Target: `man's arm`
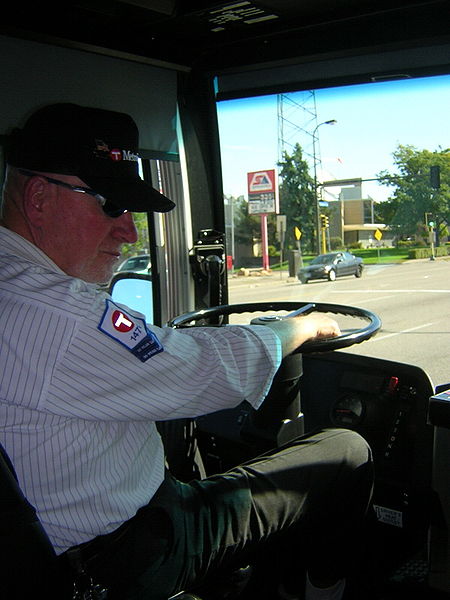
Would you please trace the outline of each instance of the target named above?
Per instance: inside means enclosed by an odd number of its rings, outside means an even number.
[[[291,353],[305,342],[314,339],[320,339],[336,337],[341,334],[338,324],[332,319],[321,313],[313,313],[306,316],[292,317],[278,321],[268,322],[264,323],[264,325],[271,328],[280,340],[282,348],[282,353],[283,357]]]

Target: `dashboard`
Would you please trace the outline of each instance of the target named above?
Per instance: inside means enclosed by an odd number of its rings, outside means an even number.
[[[301,404],[305,419],[305,431],[319,427],[334,426],[354,429],[367,439],[373,450],[379,475],[395,474],[396,479],[424,480],[425,471],[429,472],[432,449],[432,428],[428,421],[429,398],[435,393],[432,384],[426,373],[416,366],[335,352],[327,354],[303,356],[303,375],[300,381]]]
[[[417,366],[361,356],[335,352],[327,354],[303,355],[303,375],[300,382],[301,405],[305,421],[305,432],[320,427],[334,426],[354,429],[367,440],[373,451],[375,471],[375,483],[373,501],[373,551],[377,559],[391,562],[414,553],[420,553],[426,545],[431,516],[439,507],[432,486],[432,469],[434,429],[428,418],[429,399],[435,391],[427,374]]]
[[[355,430],[367,440],[373,451],[375,472],[373,510],[369,516],[370,561],[380,563],[380,571],[409,555],[422,552],[426,547],[431,515],[438,510],[438,501],[432,489],[432,469],[434,428],[428,417],[429,400],[434,391],[430,378],[420,367],[335,351],[327,353],[293,355],[261,408],[255,412],[245,401],[235,409],[222,411],[198,419],[199,444],[209,472],[222,470],[302,433],[328,427],[342,427]],[[287,399],[282,409],[283,414],[276,414],[282,397]]]

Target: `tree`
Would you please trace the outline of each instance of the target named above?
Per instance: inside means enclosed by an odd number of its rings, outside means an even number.
[[[144,213],[133,213],[133,218],[138,234],[138,241],[134,244],[124,244],[122,248],[122,257],[127,258],[133,255],[143,253],[149,253],[149,241],[148,226],[147,213],[143,212]]]
[[[399,236],[425,235],[424,223],[428,220],[436,222],[436,232],[444,233],[450,218],[450,149],[432,152],[428,150],[419,150],[412,146],[399,144],[393,155],[398,174],[391,174],[383,170],[378,176],[382,184],[394,187],[394,193],[389,199],[377,206],[377,213],[381,220],[397,230]],[[440,167],[440,187],[436,189],[432,188],[431,167]]]
[[[261,240],[261,219],[259,215],[250,215],[248,209],[248,202],[242,195],[237,198],[227,195],[225,196],[226,220],[231,226],[231,219],[233,219],[234,235],[234,240],[236,244],[247,247],[249,256],[251,257],[254,240]],[[268,243],[276,246],[276,219],[275,215],[268,215]],[[232,213],[226,208],[231,206],[233,207]],[[230,239],[227,244],[230,246]]]
[[[260,237],[261,226],[260,225],[260,220],[258,216],[249,215],[248,210],[248,203],[242,195],[237,198],[227,197],[228,202],[233,202],[234,208],[234,232],[235,240],[238,244],[242,244],[248,246],[249,250],[252,248],[253,240]]]
[[[286,235],[286,241],[290,246],[294,240],[294,228],[298,227],[302,234],[301,242],[310,251],[314,251],[314,241],[316,206],[316,201],[313,178],[310,176],[307,163],[303,158],[302,147],[297,143],[292,154],[283,153],[283,160],[278,164],[281,168],[280,175],[282,182],[280,186],[280,214],[286,215],[287,230]]]

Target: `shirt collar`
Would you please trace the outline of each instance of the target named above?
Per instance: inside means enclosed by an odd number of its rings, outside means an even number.
[[[18,234],[0,225],[0,255],[13,255],[47,268],[54,272],[64,273],[46,254],[33,244]]]

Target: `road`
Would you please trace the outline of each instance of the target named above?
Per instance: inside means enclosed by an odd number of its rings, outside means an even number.
[[[450,259],[435,260],[410,261],[396,265],[367,266],[361,279],[350,277],[340,278],[334,282],[314,281],[302,285],[296,279],[288,277],[286,273],[273,272],[267,276],[233,277],[229,280],[229,303],[272,301],[324,302],[358,306],[376,313],[382,319],[382,328],[372,339],[347,349],[345,351],[416,365],[426,371],[435,385],[450,382]],[[343,319],[337,318],[342,329],[354,328],[354,319]],[[231,322],[249,323],[249,315],[235,316]]]

